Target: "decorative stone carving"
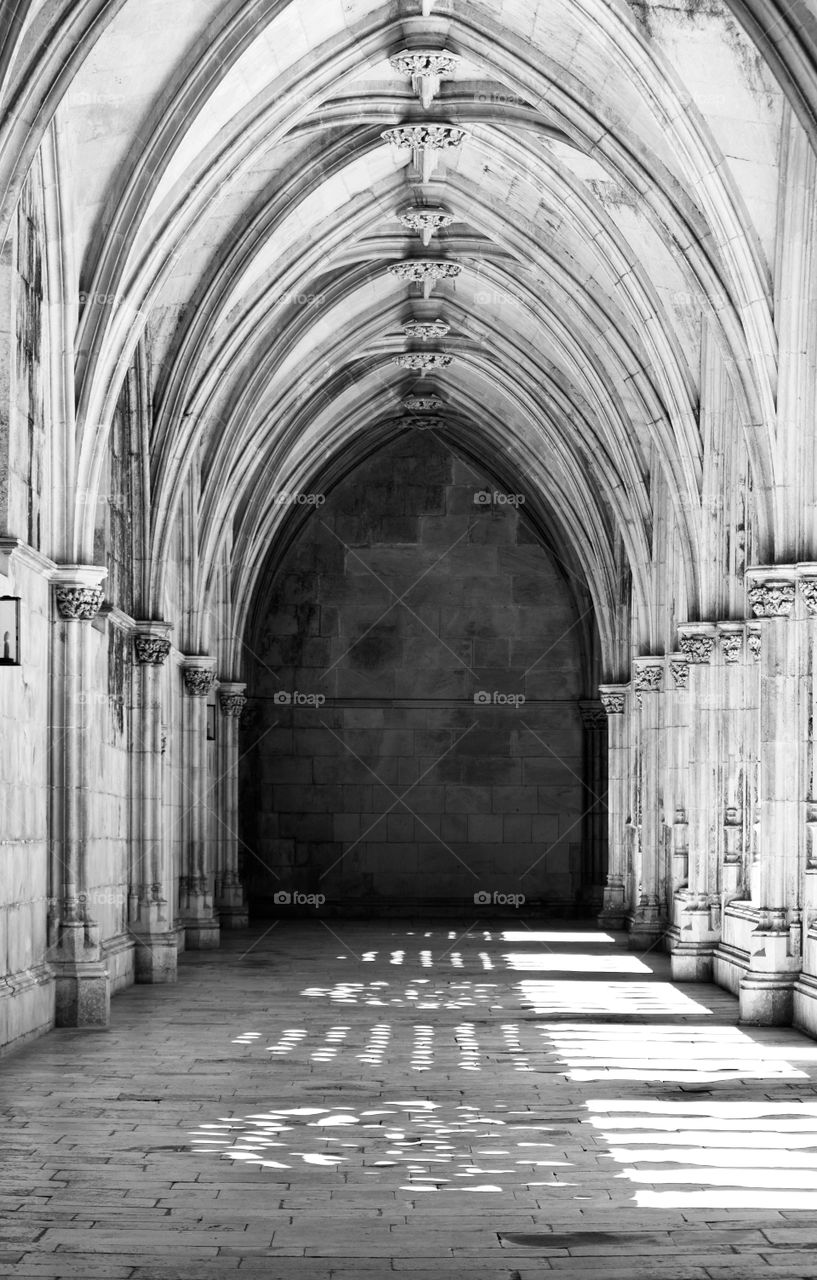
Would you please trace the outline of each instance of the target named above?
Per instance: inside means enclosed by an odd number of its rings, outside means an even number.
[[[183,671],[185,686],[189,695],[195,697],[207,697],[212,690],[215,680],[215,673],[211,667],[184,666]]]
[[[603,708],[607,715],[620,715],[624,713],[626,701],[625,694],[601,690],[600,695]]]
[[[808,612],[812,616],[817,616],[817,578],[800,578],[800,591]]]
[[[74,586],[56,586],[55,591],[55,597],[60,618],[67,620],[79,620],[92,621],[97,615],[101,606],[103,597],[102,587]]]
[[[445,321],[439,319],[431,321],[413,320],[404,324],[403,331],[406,337],[418,339],[424,342],[431,340],[444,338],[450,331],[450,327]]]
[[[726,663],[735,664],[739,662],[741,658],[743,650],[743,637],[741,632],[725,632],[720,634],[720,639],[721,649]]]
[[[634,668],[634,688],[637,693],[652,692],[660,692],[663,687],[663,666],[656,664],[645,664],[635,663]]]
[[[418,414],[431,413],[446,407],[446,401],[435,395],[431,395],[425,396],[415,395],[404,398],[403,407],[408,413],[414,413]]]
[[[431,372],[449,367],[453,362],[453,356],[443,353],[421,352],[402,353],[394,358],[394,362],[401,367],[420,374],[420,376],[425,376]]]
[[[598,702],[583,700],[579,704],[583,725],[586,729],[599,730],[607,728],[607,712],[602,700]]]
[[[671,660],[669,664],[670,673],[676,690],[686,690],[688,686],[689,674],[689,661],[685,658]]]
[[[748,599],[753,616],[766,618],[775,617],[788,617],[791,613],[795,598],[795,583],[790,581],[769,579],[763,582],[750,582],[747,588]]]
[[[163,637],[151,635],[135,635],[134,640],[134,650],[137,663],[141,665],[148,665],[159,666],[163,665],[170,653],[171,643],[169,639]]]
[[[755,660],[759,660],[762,648],[762,639],[760,631],[756,629],[749,629],[747,632],[748,647]]]
[[[421,236],[423,245],[428,247],[435,232],[448,227],[455,221],[454,215],[441,208],[411,208],[398,217],[406,229],[418,232]]]
[[[681,651],[690,663],[699,664],[705,664],[710,662],[715,644],[714,636],[706,635],[685,635],[680,638],[679,645]]]
[[[403,148],[410,148],[418,151],[423,150],[440,151],[460,147],[467,134],[466,130],[457,126],[437,123],[395,126],[382,132],[381,137],[388,143]]]
[[[409,416],[402,420],[402,425],[415,430],[442,430],[446,425],[446,420],[437,415],[425,415]]]
[[[405,283],[422,283],[425,299],[429,298],[436,283],[441,280],[454,278],[462,272],[461,264],[445,260],[423,259],[413,259],[389,265],[388,271]]]
[[[414,49],[416,50],[404,50],[390,58],[391,67],[399,75],[411,78],[414,91],[421,99],[424,109],[428,108],[439,91],[441,78],[454,74],[459,64],[459,57],[447,50]]]
[[[233,718],[240,718],[247,704],[247,699],[244,694],[229,692],[220,692],[219,697],[220,707],[223,714],[228,717]]]

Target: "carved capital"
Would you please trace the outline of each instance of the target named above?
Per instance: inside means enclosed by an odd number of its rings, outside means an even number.
[[[747,639],[748,647],[755,660],[759,660],[761,655],[762,647],[762,638],[759,628],[748,627],[747,630]]]
[[[799,578],[800,593],[810,616],[817,616],[817,577]]]
[[[103,599],[103,591],[101,587],[57,585],[55,589],[55,598],[60,618],[67,620],[77,620],[92,621],[98,615]]]
[[[246,684],[242,682],[235,682],[219,681],[218,698],[222,714],[231,718],[240,718],[247,704],[246,689]]]
[[[743,654],[743,630],[741,629],[719,630],[719,640],[722,653],[726,664],[735,664],[739,662]]]
[[[224,692],[220,691],[219,696],[220,707],[223,715],[232,718],[240,718],[247,704],[247,697],[243,694]]]
[[[607,716],[624,714],[626,706],[626,686],[601,686],[599,692],[602,706]]]
[[[151,635],[138,635],[134,636],[134,651],[136,662],[141,665],[162,666],[171,652],[171,641],[166,637]]]
[[[191,697],[205,698],[210,694],[215,682],[215,659],[188,659],[183,666],[183,675],[186,691]]]
[[[675,690],[686,690],[688,686],[689,674],[689,660],[685,657],[680,658],[672,658],[669,663],[669,668]]]
[[[770,576],[762,579],[756,578],[747,579],[747,595],[752,615],[758,618],[771,618],[788,617],[792,611],[795,599],[795,582],[787,578]]]
[[[578,704],[585,729],[594,730],[607,729],[607,713],[603,701],[583,700]]]
[[[634,687],[637,694],[642,694],[646,692],[660,692],[663,687],[663,678],[664,674],[663,663],[653,662],[649,663],[637,660],[633,665],[634,679]]]
[[[710,662],[714,649],[715,640],[713,635],[699,634],[685,634],[679,638],[679,648],[690,664],[706,664]]]

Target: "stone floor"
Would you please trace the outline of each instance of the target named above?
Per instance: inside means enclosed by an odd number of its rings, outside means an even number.
[[[753,1030],[736,1026],[736,1001],[714,986],[671,986],[665,956],[629,954],[623,940],[585,929],[502,922],[489,926],[331,923],[291,922],[229,938],[221,952],[184,955],[176,988],[134,987],[115,999],[109,1033],[55,1032],[6,1059],[0,1073],[1,1276],[111,1280],[372,1278],[402,1274],[417,1280],[532,1280],[552,1273],[576,1279],[817,1277],[817,1044],[791,1030]]]

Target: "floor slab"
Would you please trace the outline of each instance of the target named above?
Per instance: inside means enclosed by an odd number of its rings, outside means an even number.
[[[134,987],[115,998],[109,1032],[57,1031],[19,1050],[0,1067],[3,1160],[0,1172],[0,1275],[48,1278],[299,1280],[403,1274],[418,1280],[530,1280],[554,1273],[568,1278],[814,1276],[817,1231],[817,1044],[790,1028],[740,1028],[735,999],[713,985],[671,984],[664,954],[628,952],[625,938],[584,927],[501,920],[464,929],[449,922],[336,923],[314,920],[266,925],[224,939],[221,951],[184,953],[176,986]]]

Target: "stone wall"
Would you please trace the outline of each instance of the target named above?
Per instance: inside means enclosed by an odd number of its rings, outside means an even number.
[[[268,592],[251,649],[257,654],[248,689],[260,719],[246,734],[242,813],[246,873],[258,910],[273,910],[275,892],[327,896],[326,910],[397,913],[428,908],[471,914],[476,892],[524,895],[528,905],[559,912],[573,910],[580,887],[583,731],[577,700],[583,692],[576,619],[566,585],[532,532],[521,502],[475,502],[476,493],[496,487],[427,434],[413,433],[377,455],[312,509]]]

